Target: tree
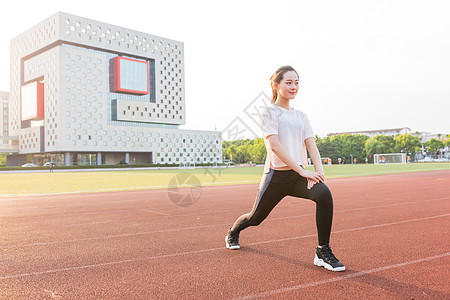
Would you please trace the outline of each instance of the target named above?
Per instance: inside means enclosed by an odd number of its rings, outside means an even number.
[[[236,147],[233,145],[232,145],[228,148],[227,152],[226,152],[229,158],[229,159],[233,159],[233,156],[235,160],[236,158]]]
[[[392,136],[379,135],[367,140],[365,144],[365,151],[367,156],[369,157],[374,155],[375,154],[393,153],[395,149],[395,141],[393,136]]]
[[[267,151],[265,146],[264,141],[262,138],[257,138],[254,142],[254,150],[255,158],[254,162],[257,163],[264,163],[266,158]]]
[[[425,142],[424,146],[428,148],[428,152],[432,152],[435,156],[439,150],[444,148],[444,144],[441,140],[435,139],[434,138],[429,141]]]
[[[410,154],[414,154],[417,150],[417,149],[421,147],[421,143],[419,138],[415,136],[406,133],[402,135],[398,135],[395,139],[395,151],[399,152],[403,152],[407,154],[412,153]]]
[[[365,150],[365,144],[369,137],[365,135],[345,135],[343,136],[344,142],[344,147],[343,151],[346,153],[345,157],[349,158],[349,160],[356,158],[358,162],[366,161],[365,160],[366,155]]]
[[[245,143],[237,147],[236,152],[236,161],[239,163],[246,163],[250,161],[251,161],[252,155],[252,150],[251,152],[252,146],[253,145],[249,143]]]
[[[366,141],[369,137],[362,135],[355,135],[346,134],[342,135],[337,135],[330,137],[326,137],[322,139],[317,139],[316,143],[320,153],[322,157],[328,157],[332,159],[332,161],[337,162],[339,157],[345,159],[350,162],[352,158],[357,158],[358,162],[365,161],[366,154],[364,149]]]
[[[225,159],[231,159],[236,163],[246,163],[251,162],[260,163],[264,163],[266,158],[266,150],[263,138],[259,138],[252,140],[249,139],[230,141],[224,141],[222,144],[222,151]]]
[[[332,159],[332,160],[336,159],[336,161],[338,156],[337,154],[334,145],[329,137],[325,137],[323,138],[317,138],[316,143],[317,146],[320,153],[322,157],[328,157]]]

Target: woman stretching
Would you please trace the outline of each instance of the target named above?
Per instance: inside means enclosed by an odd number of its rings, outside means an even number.
[[[272,104],[264,110],[260,117],[260,123],[267,152],[267,156],[264,171],[253,208],[250,212],[239,217],[230,229],[226,237],[226,248],[231,249],[240,249],[239,236],[240,232],[250,226],[257,226],[265,219],[276,205],[286,196],[291,196],[309,199],[316,203],[316,223],[318,234],[318,245],[315,252],[314,265],[322,266],[331,271],[344,271],[345,267],[334,255],[329,245],[333,214],[333,201],[331,193],[324,182],[324,173],[319,152],[315,143],[315,138],[308,119],[305,114],[288,106],[291,100],[295,98],[299,88],[298,83],[298,74],[291,66],[285,66],[278,69],[271,78],[272,95]],[[316,172],[305,170],[304,166],[307,162],[307,154],[308,150]]]

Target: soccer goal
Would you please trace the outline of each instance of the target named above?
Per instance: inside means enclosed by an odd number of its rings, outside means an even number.
[[[181,169],[195,169],[195,161],[183,161],[182,163],[181,161],[178,168]]]
[[[406,154],[404,153],[390,153],[386,154],[374,154],[374,164],[406,164]]]

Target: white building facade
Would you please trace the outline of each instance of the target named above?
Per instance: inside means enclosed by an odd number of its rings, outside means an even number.
[[[135,163],[140,164],[178,164],[186,162],[205,163],[222,163],[222,144],[220,132],[210,131],[182,130],[178,126],[186,124],[184,72],[184,44],[180,42],[64,13],[59,12],[11,41],[11,83],[9,117],[9,134],[19,138],[19,154],[7,157],[11,166],[24,161],[24,156],[32,154],[37,156],[49,154],[66,165],[85,164],[94,157],[97,164]]]
[[[345,132],[335,133],[331,133],[326,136],[343,135],[343,134],[358,135],[364,135],[368,136],[372,138],[378,135],[382,135],[389,136],[389,135],[393,136],[402,135],[406,133],[411,133],[411,129],[407,127],[402,127],[404,128],[384,129],[375,130],[359,131]]]
[[[1,119],[0,126],[0,134],[2,137],[6,137],[9,135],[8,132],[8,125],[9,105],[9,93],[0,91],[0,121]],[[6,143],[2,139],[1,144]]]

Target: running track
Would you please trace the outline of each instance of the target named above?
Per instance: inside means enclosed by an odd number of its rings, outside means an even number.
[[[224,237],[228,228],[239,215],[250,210],[256,194],[257,184],[214,187],[203,187],[200,200],[191,207],[179,208],[169,201],[167,190],[155,190],[10,198],[0,198],[0,299],[295,299],[450,299],[450,245],[449,241],[450,215],[450,170],[326,180],[335,198],[335,212],[331,245],[336,255],[346,266],[346,272],[331,272],[313,265],[314,248],[316,244],[316,233],[314,220],[315,205],[312,201],[286,197],[263,224],[258,227],[249,228],[241,234],[241,250],[233,251],[224,249]]]

